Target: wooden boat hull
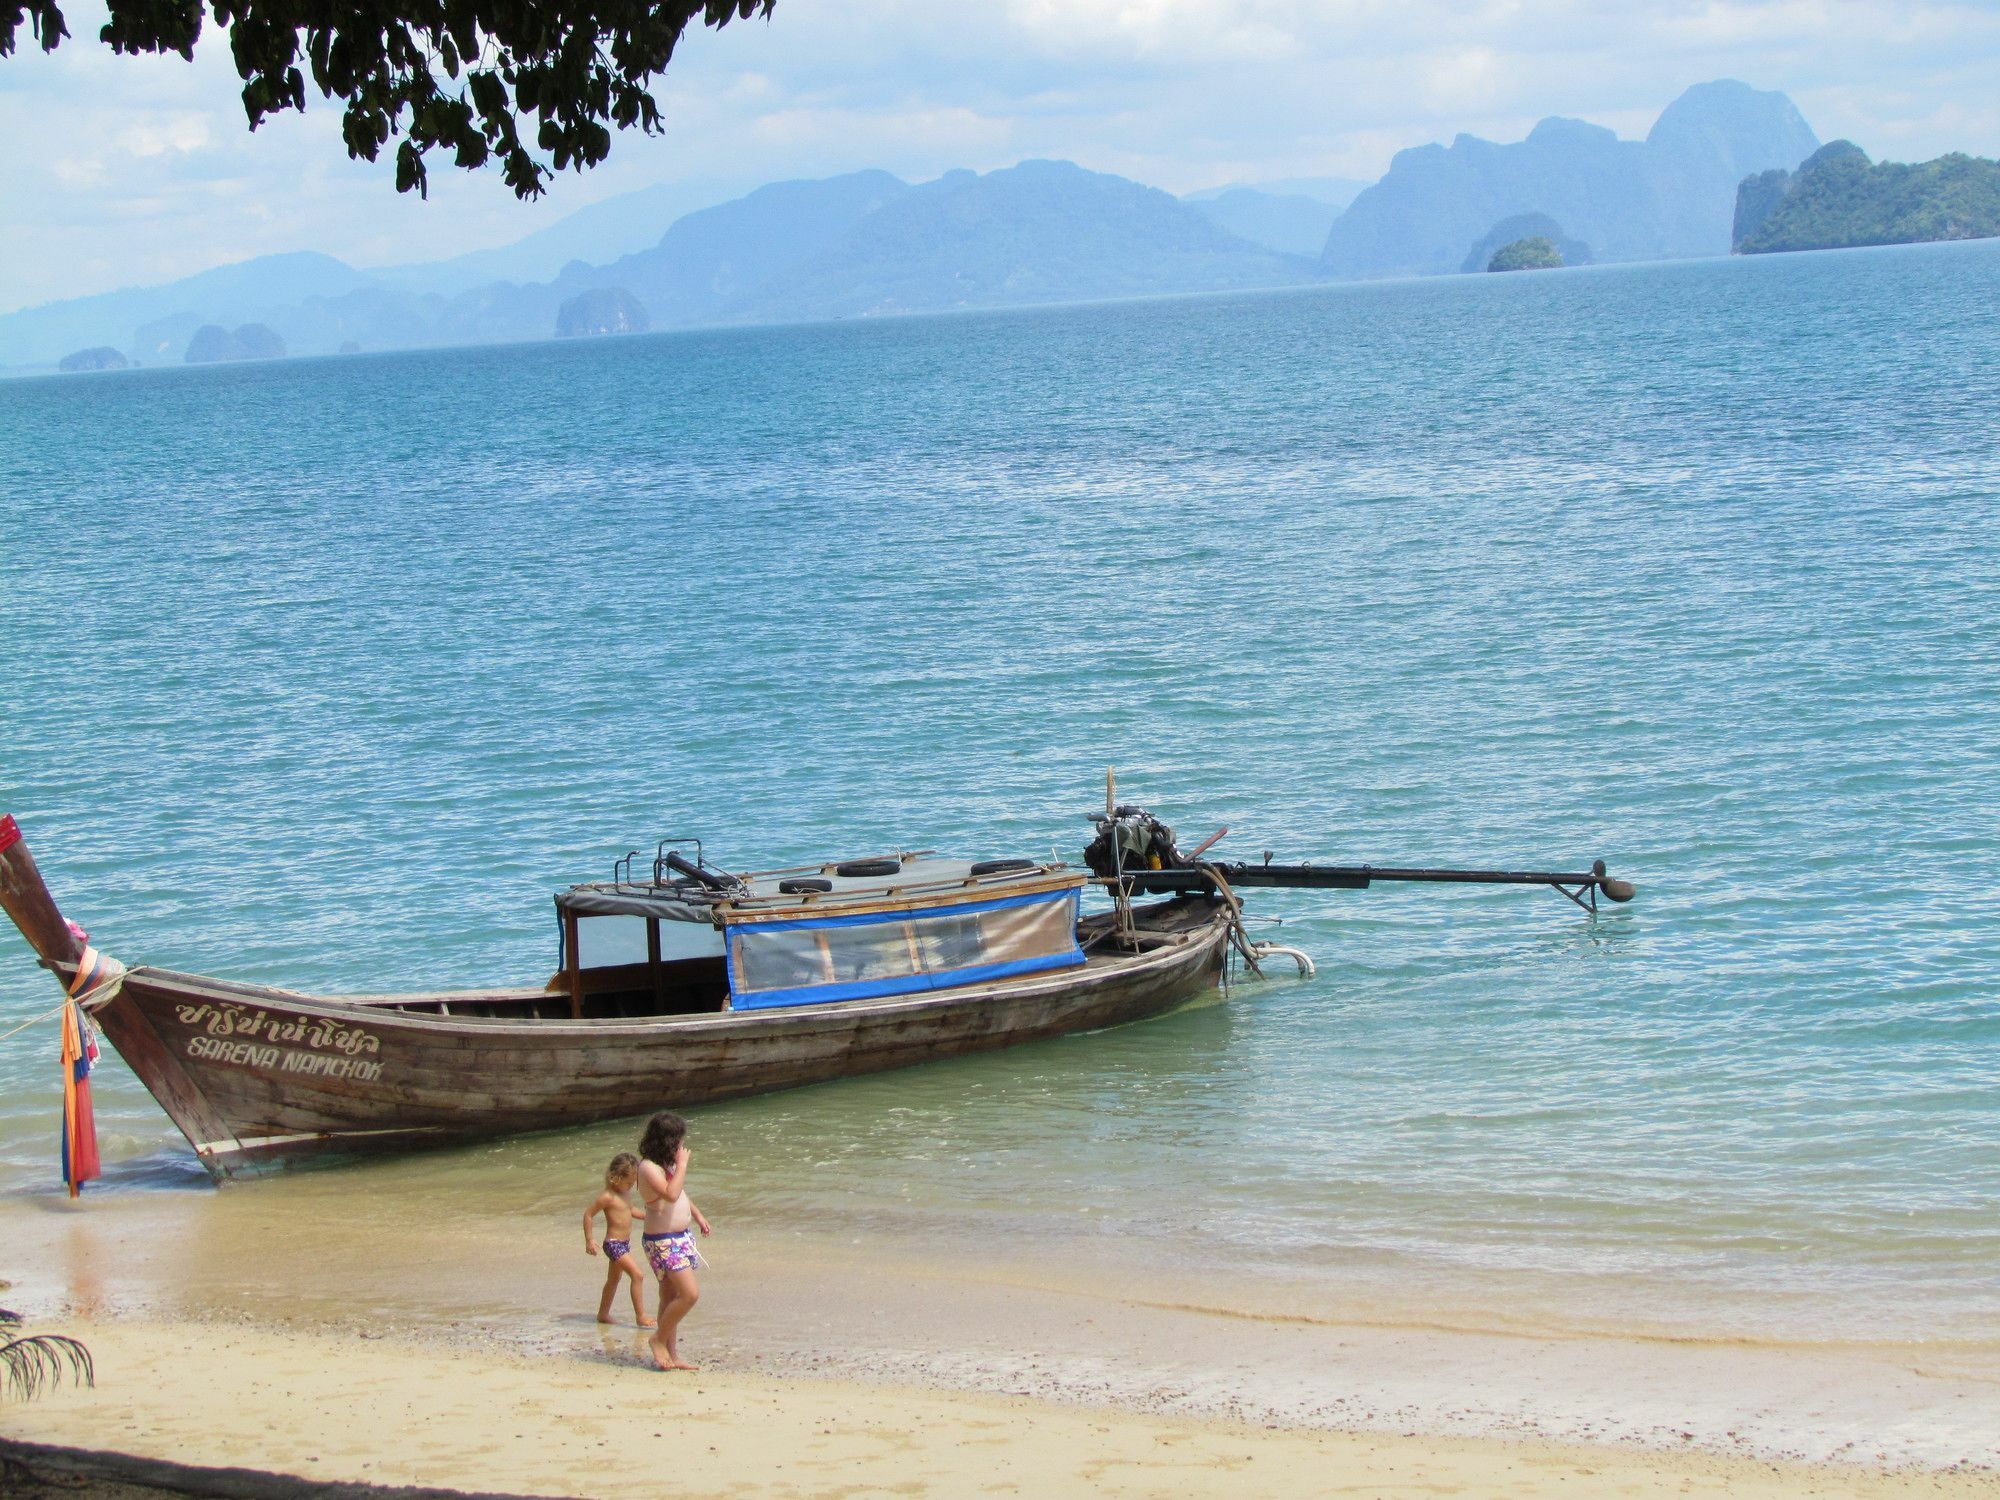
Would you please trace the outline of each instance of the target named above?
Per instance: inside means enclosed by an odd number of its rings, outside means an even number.
[[[1195,1001],[1216,987],[1225,961],[1229,925],[1221,908],[1196,901],[1166,903],[1147,952],[1093,957],[1084,967],[918,995],[801,1006],[786,1011],[568,1020],[415,1013],[395,1007],[424,997],[313,998],[284,991],[150,969],[134,970],[116,999],[95,1013],[107,1037],[163,1106],[213,1176],[228,1178],[290,1165],[305,1158],[565,1126],[741,1097],[1147,1019]],[[473,992],[491,999],[519,992]]]

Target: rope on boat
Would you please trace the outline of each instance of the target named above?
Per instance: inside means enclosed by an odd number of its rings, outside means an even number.
[[[1220,872],[1210,864],[1201,867],[1215,886],[1229,913],[1229,934],[1231,943],[1253,975],[1264,978],[1255,945],[1248,939],[1241,902]]]
[[[77,1004],[86,1010],[100,1007],[114,998],[126,979],[137,970],[127,970],[121,965],[97,985],[75,997]],[[0,1034],[0,1043],[36,1024],[60,1016],[70,1002],[69,996],[54,1007]]]

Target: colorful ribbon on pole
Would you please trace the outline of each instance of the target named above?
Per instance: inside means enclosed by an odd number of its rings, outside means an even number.
[[[81,1184],[102,1175],[89,1082],[90,1074],[100,1055],[94,1029],[82,1009],[81,999],[112,983],[122,974],[122,966],[86,944],[79,958],[61,1017],[61,1054],[64,1088],[64,1116],[61,1145],[62,1173],[71,1199],[78,1197]]]

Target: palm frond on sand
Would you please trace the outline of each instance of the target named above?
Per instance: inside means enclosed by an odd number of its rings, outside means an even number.
[[[0,1382],[10,1396],[29,1401],[67,1376],[75,1383],[94,1387],[94,1365],[87,1347],[75,1339],[59,1335],[34,1335],[0,1342]],[[3,1326],[18,1327],[19,1317],[7,1312]]]

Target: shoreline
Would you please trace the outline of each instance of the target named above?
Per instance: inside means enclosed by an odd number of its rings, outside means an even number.
[[[839,1378],[712,1369],[675,1377],[639,1368],[634,1330],[619,1327],[566,1356],[477,1348],[479,1340],[276,1330],[221,1322],[131,1320],[66,1326],[93,1344],[100,1370],[95,1391],[64,1387],[4,1411],[6,1438],[326,1481],[541,1496],[740,1494],[746,1485],[793,1496],[893,1493],[1169,1496],[1211,1477],[1239,1477],[1264,1493],[1325,1492],[1337,1476],[1339,1487],[1386,1495],[1717,1494],[1762,1500],[1796,1496],[1989,1495],[2000,1492],[1995,1474],[1956,1469],[1804,1464],[1699,1450],[1274,1426]]]
[[[716,1262],[683,1342],[708,1379],[828,1383],[853,1391],[920,1391],[939,1400],[1022,1400],[1084,1420],[1246,1424],[1246,1430],[1433,1443],[1520,1444],[1723,1460],[1981,1477],[2000,1492],[2000,1348],[1981,1340],[1787,1342],[1541,1326],[1521,1307],[1501,1326],[1465,1326],[1449,1306],[1329,1301],[1298,1283],[1233,1275],[1166,1281],[1132,1266],[1017,1256],[1009,1261],[822,1230],[728,1227],[754,1210],[717,1196],[706,1205],[724,1228],[707,1247]],[[17,1285],[0,1296],[42,1329],[81,1325],[113,1350],[128,1329],[171,1329],[197,1343],[249,1339],[279,1366],[322,1342],[366,1373],[373,1352],[406,1346],[462,1373],[501,1359],[560,1374],[583,1365],[646,1385],[636,1333],[624,1324],[604,1332],[591,1320],[602,1264],[581,1255],[563,1198],[546,1203],[535,1173],[501,1204],[456,1202],[440,1235],[378,1174],[371,1193],[330,1174],[275,1181],[251,1190],[95,1197],[75,1206],[48,1196],[0,1198],[0,1225]],[[16,1432],[17,1409],[0,1409],[0,1432]]]

